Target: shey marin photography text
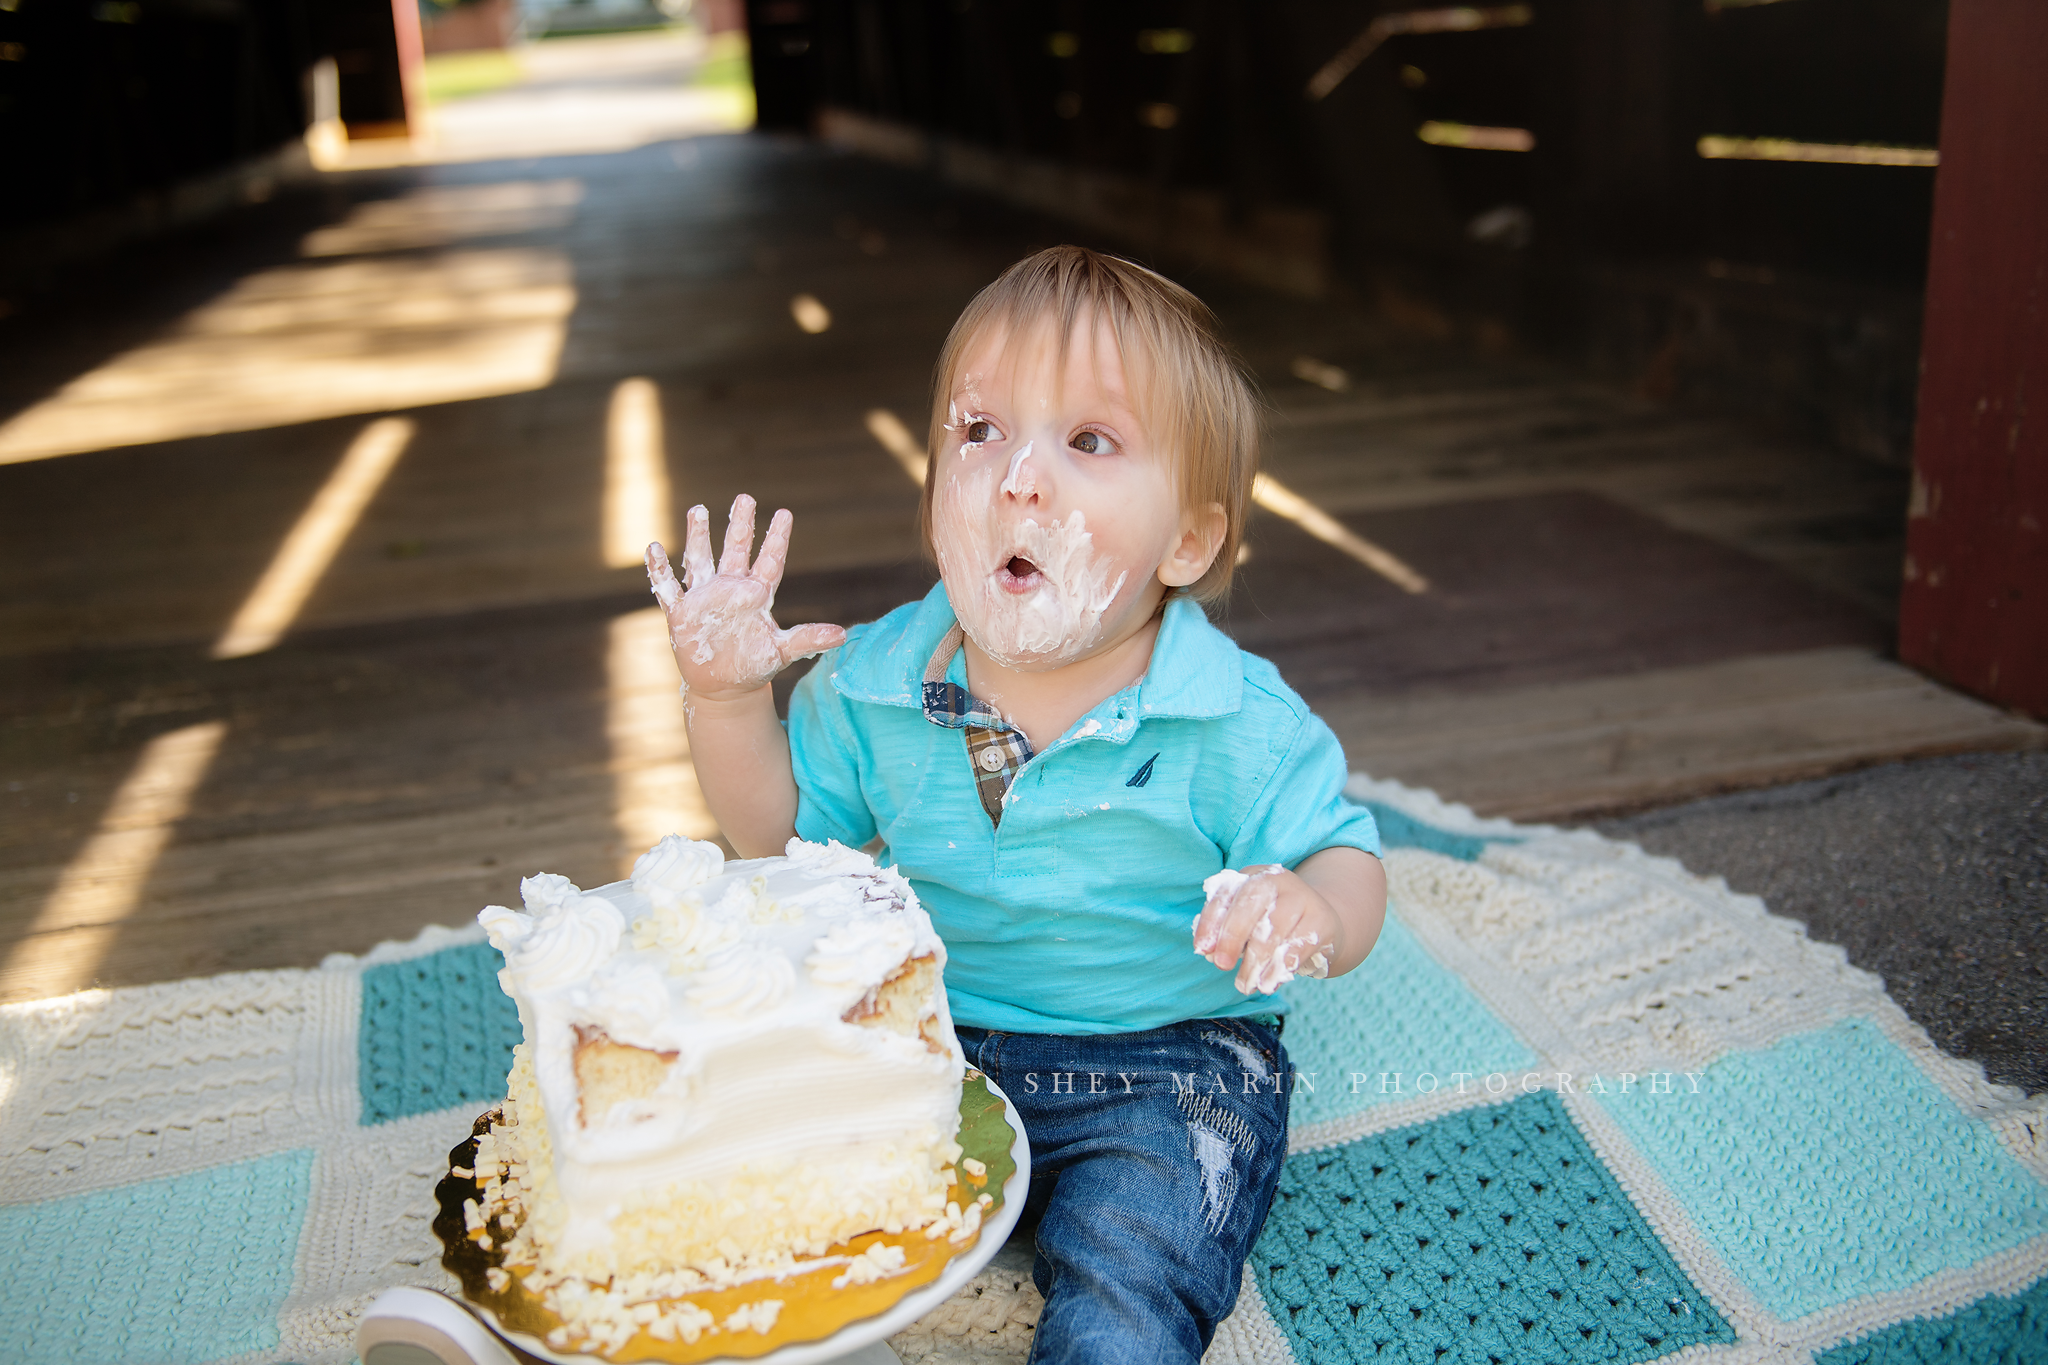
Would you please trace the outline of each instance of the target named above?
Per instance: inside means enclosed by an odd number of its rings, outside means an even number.
[[[1526,1095],[1550,1088],[1560,1094],[1675,1095],[1700,1094],[1704,1071],[1621,1072],[1611,1076],[1563,1071],[1527,1071],[1512,1075],[1498,1071],[1482,1074],[1465,1071],[1432,1072],[1354,1071],[1336,1073],[1291,1069],[1283,1073],[1219,1072],[1115,1073],[1060,1071],[1022,1073],[1023,1092],[1034,1095],[1135,1093],[1137,1086],[1168,1081],[1176,1093],[1281,1093],[1317,1093],[1319,1086],[1333,1085],[1348,1094],[1427,1095],[1439,1093],[1505,1095],[1512,1089]]]

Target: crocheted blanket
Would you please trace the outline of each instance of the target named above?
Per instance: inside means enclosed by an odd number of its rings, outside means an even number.
[[[1375,807],[1387,845],[1394,909],[1368,966],[1338,981],[1298,983],[1285,1040],[1297,1069],[1290,1154],[1275,1203],[1211,1361],[1463,1363],[1697,1360],[1855,1362],[2048,1360],[2048,1101],[1985,1082],[1980,1068],[1940,1053],[1867,973],[1725,884],[1595,835],[1481,820],[1428,794],[1359,778],[1351,795]],[[0,1257],[12,1282],[0,1305],[0,1357],[43,1365],[349,1362],[356,1315],[386,1285],[448,1286],[429,1225],[446,1151],[502,1088],[517,1021],[477,933],[436,930],[310,971],[257,972],[69,997],[0,1009]],[[1008,1252],[966,1292],[895,1341],[909,1361],[1021,1359],[1037,1300]]]

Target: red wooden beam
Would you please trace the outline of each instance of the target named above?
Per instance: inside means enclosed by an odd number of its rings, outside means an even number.
[[[2048,5],[2038,0],[1952,0],[1926,308],[1899,652],[1906,663],[1990,701],[2048,717],[2048,78]]]
[[[403,97],[406,129],[413,137],[421,136],[426,130],[427,104],[425,84],[423,35],[417,0],[392,0],[398,68]]]

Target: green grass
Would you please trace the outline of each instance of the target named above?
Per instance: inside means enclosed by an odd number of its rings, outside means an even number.
[[[508,51],[481,51],[432,55],[425,62],[425,82],[430,103],[440,104],[512,86],[524,79],[525,72],[516,53]],[[704,60],[687,79],[689,86],[730,92],[737,101],[744,100],[745,110],[735,110],[741,124],[751,124],[752,78],[745,32],[727,32],[712,37]],[[541,39],[550,42],[572,42],[578,38],[610,35],[560,34]]]
[[[438,54],[427,57],[425,63],[425,82],[430,103],[438,104],[503,88],[518,83],[525,75],[517,57],[509,51],[493,50]]]
[[[750,90],[752,82],[747,37],[743,31],[729,31],[712,36],[704,60],[697,69],[691,81],[694,86],[744,87]]]

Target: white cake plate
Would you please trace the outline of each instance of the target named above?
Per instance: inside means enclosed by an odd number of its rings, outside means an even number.
[[[1023,1123],[1011,1100],[992,1079],[984,1079],[988,1090],[1004,1103],[1005,1117],[1015,1135],[1010,1152],[1016,1168],[1003,1185],[1001,1203],[982,1225],[975,1245],[949,1259],[934,1282],[915,1289],[882,1313],[847,1324],[829,1337],[812,1342],[790,1344],[768,1354],[754,1357],[720,1357],[702,1365],[828,1365],[832,1362],[860,1365],[891,1358],[867,1354],[867,1348],[882,1342],[940,1306],[969,1282],[1000,1250],[1020,1219],[1029,1190],[1030,1150]],[[505,1328],[487,1306],[465,1302],[461,1306],[522,1351],[557,1365],[614,1365],[603,1356],[555,1351],[539,1338]]]

